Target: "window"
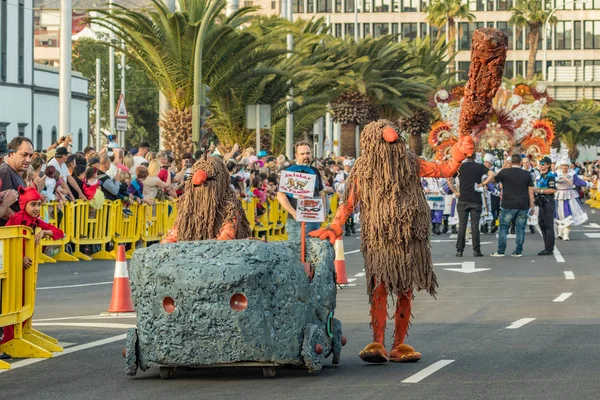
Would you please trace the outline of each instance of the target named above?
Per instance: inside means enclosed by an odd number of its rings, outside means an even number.
[[[570,60],[556,60],[555,62],[555,66],[558,67],[571,67],[572,65],[572,61]]]
[[[445,26],[444,26],[440,29],[432,25],[430,27],[430,36],[432,44],[436,42],[441,38],[445,39]]]
[[[508,37],[508,49],[511,50],[513,49],[513,30],[511,26],[509,29],[509,26],[507,22],[497,22],[497,29],[505,33]]]
[[[342,24],[335,24],[335,37],[339,37],[338,38],[342,37]]]
[[[399,28],[398,30],[399,24],[397,23],[392,23],[392,35],[398,36],[399,34]]]
[[[458,50],[470,50],[471,43],[473,34],[475,30],[475,24],[472,23],[460,22],[458,26],[458,32],[459,36],[458,45]]]
[[[523,50],[524,48],[524,30],[519,28],[515,27],[516,35],[516,50]]]
[[[347,36],[354,37],[355,35],[355,24],[353,23],[345,23],[344,25],[345,35]]]
[[[470,66],[470,62],[466,61],[468,62],[458,62],[458,66],[459,78],[461,80],[468,80],[468,74]]]
[[[292,12],[295,13],[304,13],[304,0],[292,0]],[[272,9],[276,9],[273,7],[272,5]],[[274,4],[275,4],[275,2],[271,2]]]
[[[345,0],[344,3],[344,8],[346,13],[353,13],[354,11],[355,4],[356,0]]]
[[[276,1],[271,1],[271,8],[272,10],[276,9]]]
[[[556,23],[555,34],[555,49],[562,50],[567,49],[571,49],[572,29],[572,22],[568,21],[560,21]]]
[[[336,0],[335,3],[335,12],[337,13],[341,13],[343,12],[343,8],[342,3],[343,5],[343,0]]]
[[[371,12],[371,0],[360,0],[363,1],[363,6],[365,14],[366,13]]]
[[[0,81],[6,82],[7,76],[7,0],[0,0]]]
[[[23,137],[25,136],[25,127],[29,124],[25,123],[19,123],[18,126],[18,136]]]
[[[428,30],[427,24],[425,23],[420,23],[419,26],[419,37],[423,39],[427,36]]]
[[[373,26],[373,36],[374,38],[381,37],[381,36],[389,34],[389,24],[387,23],[374,23]]]
[[[82,151],[83,149],[83,134],[82,129],[79,129],[78,132],[78,143],[77,145],[78,151]]]
[[[43,130],[40,124],[37,128],[36,131],[36,150],[41,151],[43,148]]]
[[[390,12],[391,4],[391,0],[374,0],[374,12]]]
[[[307,12],[310,13],[314,13],[314,0],[307,0]]]
[[[585,29],[584,38],[584,49],[593,49],[600,48],[600,21],[584,21],[584,31]]]
[[[494,0],[487,0],[487,11],[494,11]]]
[[[496,7],[497,7],[496,10],[499,11],[507,11],[512,9],[513,7],[512,0],[497,0]],[[561,1],[563,0],[558,0]]]
[[[331,13],[332,11],[332,0],[317,0],[317,13]]]
[[[504,74],[503,77],[508,78],[510,78],[509,79],[514,77],[514,61],[507,61],[505,64]]]
[[[253,5],[253,0],[244,0],[244,7],[252,7]]]
[[[596,10],[600,9],[600,1],[598,0],[586,0],[585,4],[584,5],[584,9],[591,10]]]
[[[530,48],[529,37],[529,27],[527,27],[525,31],[526,45],[526,50],[529,50]],[[538,40],[538,50],[542,50],[543,48],[543,41],[541,32],[540,32]]]
[[[401,9],[402,12],[417,12],[417,0],[401,0],[402,4]]]
[[[574,26],[574,49],[578,50],[582,48],[582,21],[575,21],[573,22]]]
[[[426,11],[428,5],[428,1],[426,0],[420,0],[420,10],[421,12],[425,12],[425,9]]]
[[[0,135],[4,137],[5,138],[7,138],[7,128],[10,123],[8,122],[0,122]]]
[[[576,67],[581,67],[582,65],[582,64],[581,60],[575,60],[574,65]]]
[[[365,38],[371,34],[370,25],[370,23],[363,23],[363,38]]]
[[[417,23],[401,23],[402,38],[404,40],[414,41],[417,37]]]
[[[524,76],[526,75],[524,69],[524,62],[522,61],[516,61],[516,72],[515,76]]]
[[[485,11],[484,1],[482,0],[476,0],[476,11]]]
[[[57,130],[55,126],[53,126],[51,132],[51,144],[53,144],[57,142]]]
[[[24,83],[24,32],[25,28],[24,13],[24,0],[19,0],[18,5],[18,83]]]

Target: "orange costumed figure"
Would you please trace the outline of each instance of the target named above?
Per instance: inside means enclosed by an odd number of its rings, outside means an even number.
[[[486,114],[501,81],[507,46],[507,36],[495,29],[480,29],[475,32],[472,47],[472,63],[460,118],[460,139],[451,149],[452,159],[444,163],[425,162],[407,148],[396,127],[391,121],[381,120],[371,123],[364,128],[360,138],[361,154],[347,180],[343,204],[339,208],[330,227],[311,232],[310,236],[331,240],[332,244],[342,235],[344,223],[358,205],[361,211],[361,248],[364,258],[367,287],[371,309],[371,325],[374,340],[360,352],[360,356],[365,362],[381,363],[389,361],[400,362],[420,361],[421,354],[404,342],[411,316],[413,290],[425,290],[432,295],[436,294],[437,280],[434,272],[429,240],[430,211],[421,186],[420,177],[450,177],[454,175],[463,160],[475,150],[470,131]],[[384,344],[388,294],[396,294],[395,326],[393,346],[389,356]]]
[[[177,206],[178,214],[174,226],[160,243],[171,243],[179,241],[191,241],[215,239],[220,240],[246,239],[251,236],[251,230],[240,201],[234,191],[230,186],[230,177],[227,169],[223,161],[216,157],[208,157],[207,154],[195,163],[191,170],[192,177],[186,182],[184,193],[178,200]]]

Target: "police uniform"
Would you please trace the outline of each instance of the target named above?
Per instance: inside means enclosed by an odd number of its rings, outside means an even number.
[[[555,243],[554,219],[555,211],[555,205],[554,194],[544,193],[546,189],[556,189],[555,174],[549,170],[548,172],[539,176],[535,182],[536,188],[540,189],[541,193],[536,193],[535,198],[535,203],[539,208],[539,225],[543,236],[545,248],[544,252],[553,252]]]

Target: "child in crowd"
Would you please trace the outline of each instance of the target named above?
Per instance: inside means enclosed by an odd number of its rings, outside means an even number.
[[[146,203],[150,203],[153,201],[151,200],[146,201],[143,196],[143,182],[148,176],[148,168],[142,165],[137,168],[137,174],[136,178],[132,180],[128,188],[128,192],[133,199],[139,203],[145,202]]]
[[[97,171],[95,167],[88,167],[85,172],[85,175],[83,181],[83,192],[88,200],[92,200],[94,197],[99,186],[99,182],[97,178]]]
[[[38,243],[44,238],[50,237],[54,240],[58,240],[64,237],[64,233],[59,229],[45,222],[39,217],[41,209],[42,199],[41,195],[35,188],[31,187],[28,188],[18,187],[20,211],[12,214],[5,226],[14,226],[23,225],[32,229],[35,234],[35,242]],[[5,326],[3,334],[0,344],[6,343],[14,338],[14,331],[13,326]],[[23,279],[25,279],[25,270],[32,266],[33,260],[28,256],[23,253]]]
[[[266,211],[267,193],[263,187],[263,179],[259,176],[255,176],[251,183],[250,191],[252,195],[258,199],[256,210],[256,217],[257,221],[264,215]]]
[[[123,214],[127,216],[132,216],[133,212],[129,208],[132,203],[132,199],[129,192],[129,188],[131,184],[131,175],[127,172],[122,171],[120,174],[120,184],[118,198],[122,199],[123,207]]]
[[[57,186],[57,182],[55,176],[56,171],[55,167],[50,165],[46,167],[44,173],[46,177],[45,184],[45,188],[43,193],[48,201],[56,201],[56,197],[55,192]]]

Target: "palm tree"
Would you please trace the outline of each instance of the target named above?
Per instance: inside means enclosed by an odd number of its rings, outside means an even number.
[[[428,36],[422,39],[418,38],[416,40],[403,42],[405,48],[413,58],[413,64],[421,69],[425,75],[430,77],[433,81],[433,86],[434,90],[428,93],[428,97],[432,97],[434,91],[442,87],[455,80],[455,74],[447,71],[448,65],[452,63],[453,59],[447,58],[448,46],[444,38],[439,38],[434,44]],[[409,135],[409,146],[417,155],[421,156],[423,151],[423,145],[422,134],[428,132],[433,115],[425,102],[420,107],[416,108],[412,107],[410,116],[399,119],[399,128],[404,132]]]
[[[597,144],[600,139],[600,105],[594,101],[588,100],[584,100],[576,102],[562,102],[556,101],[554,106],[548,108],[548,116],[552,119],[555,124],[555,130],[556,134],[567,147],[569,156],[571,160],[576,160],[579,155],[578,145],[592,145]]]
[[[533,79],[535,71],[535,65],[536,57],[540,40],[540,34],[549,15],[551,7],[549,0],[517,0],[508,23],[517,26],[517,36],[521,33],[523,28],[528,28],[527,41],[530,49],[527,70],[527,80]],[[549,19],[549,23],[554,24],[558,21],[554,15]],[[546,66],[541,67],[546,69]]]
[[[429,23],[439,28],[440,30],[448,24],[448,32],[450,45],[448,49],[448,55],[450,60],[454,60],[456,52],[456,45],[455,41],[457,29],[456,24],[457,20],[466,20],[470,22],[475,21],[475,16],[470,12],[468,2],[464,2],[460,0],[432,0],[431,4],[424,10],[428,13],[427,18]],[[454,61],[448,65],[449,72],[454,72],[455,68]]]
[[[356,156],[355,136],[356,126],[363,125],[380,118],[395,120],[402,116],[410,115],[411,107],[416,107],[426,102],[427,94],[431,88],[430,81],[424,77],[420,69],[413,64],[411,56],[393,36],[385,36],[375,39],[369,38],[356,42],[349,38],[345,40],[337,39],[337,45],[330,45],[336,63],[340,81],[341,95],[331,102],[331,112],[334,121],[342,124],[341,131],[341,151],[343,155]]]

